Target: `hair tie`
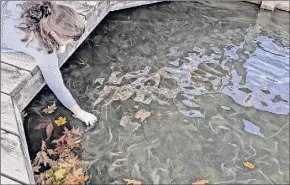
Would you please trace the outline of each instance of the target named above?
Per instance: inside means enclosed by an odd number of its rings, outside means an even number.
[[[42,18],[47,18],[51,13],[51,8],[47,5],[42,5],[40,8],[40,9],[42,13]]]

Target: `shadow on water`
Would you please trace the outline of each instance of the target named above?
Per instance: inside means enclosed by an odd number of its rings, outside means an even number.
[[[189,183],[202,178],[209,179],[211,183],[221,184],[230,183],[276,184],[289,183],[289,13],[279,11],[271,12],[259,11],[259,6],[242,2],[205,4],[190,2],[170,2],[141,7],[110,13],[70,59],[62,69],[65,84],[82,107],[99,115],[99,125],[84,134],[82,158],[90,164],[91,184],[110,183],[124,183],[123,178],[137,179],[144,183]],[[26,109],[30,112],[25,125],[33,125],[43,120],[37,113],[50,101],[57,101],[49,89],[45,88]],[[39,145],[40,134],[26,127],[32,158]],[[142,122],[134,118],[134,113],[143,108],[151,112],[151,116]],[[59,104],[60,109],[54,114],[66,115],[73,125],[84,127],[80,122],[72,118],[70,113]],[[257,169],[249,170],[243,166],[243,161],[252,161]]]

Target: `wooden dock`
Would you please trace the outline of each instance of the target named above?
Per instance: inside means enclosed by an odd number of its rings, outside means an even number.
[[[45,83],[40,71],[33,58],[23,53],[1,53],[1,184],[35,184],[27,145],[21,116],[21,112],[30,102],[40,90],[44,87]],[[59,56],[60,61],[59,66],[61,67],[77,48],[108,13],[113,11],[137,6],[155,3],[161,1],[57,1],[57,3],[66,5],[72,7],[80,13],[84,18],[86,22],[86,31],[80,40],[71,47],[67,49],[67,52]],[[272,2],[266,1],[257,1],[253,0],[254,3],[262,3],[261,7],[271,10],[275,10],[275,7],[284,10],[289,11],[289,2],[287,1]]]

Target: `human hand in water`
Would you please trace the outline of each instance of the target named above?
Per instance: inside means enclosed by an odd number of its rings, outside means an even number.
[[[93,126],[97,121],[97,117],[94,115],[83,110],[81,110],[79,114],[75,115],[77,114],[75,114],[72,116],[82,121],[88,126]]]

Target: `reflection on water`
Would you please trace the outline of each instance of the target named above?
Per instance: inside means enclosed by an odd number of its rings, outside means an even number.
[[[99,125],[85,134],[83,145],[83,159],[90,162],[91,184],[102,183],[124,183],[123,178],[137,179],[144,183],[190,183],[199,179],[209,179],[211,183],[276,183],[289,183],[289,14],[285,12],[259,12],[259,6],[242,2],[228,3],[203,4],[191,2],[171,2],[147,6],[111,13],[78,50],[62,70],[66,85],[84,108],[99,114]],[[151,112],[151,116],[142,122],[134,118],[134,113],[143,108]],[[243,166],[243,161],[252,161],[257,169],[249,170]],[[41,93],[48,93],[47,89]]]

